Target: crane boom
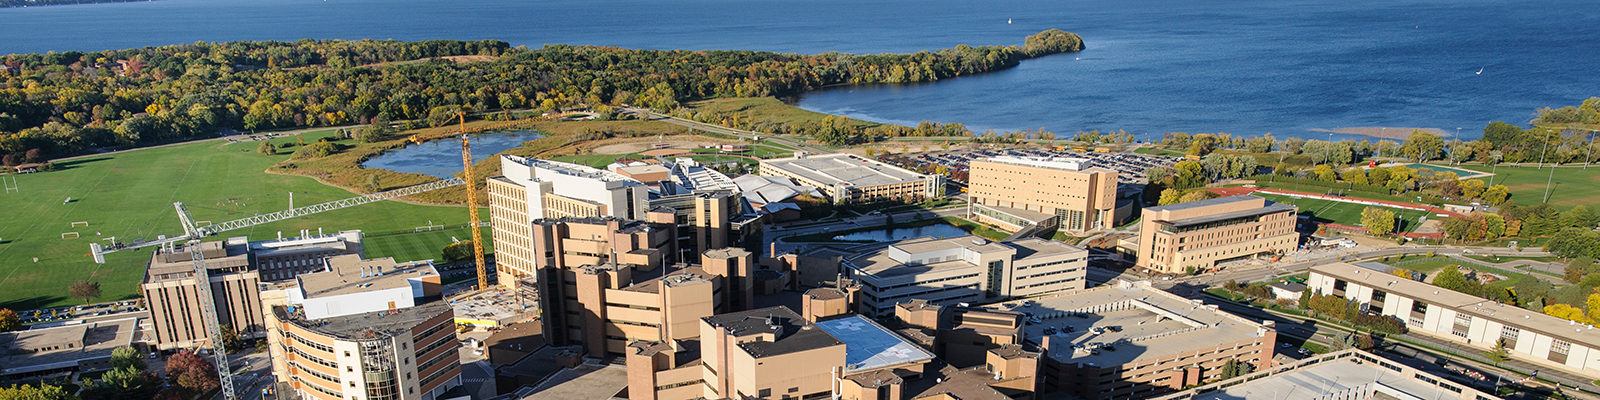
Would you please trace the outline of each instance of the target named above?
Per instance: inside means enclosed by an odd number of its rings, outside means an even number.
[[[194,224],[192,218],[183,203],[179,202],[173,204],[186,232],[186,236],[191,238],[185,245],[191,256],[194,267],[193,276],[196,282],[197,294],[203,313],[203,322],[209,334],[208,340],[215,358],[214,363],[218,373],[221,395],[228,400],[236,399],[232,377],[226,346],[222,339],[222,333],[209,278],[209,272],[206,266],[200,244],[200,238],[205,237]]]
[[[477,198],[475,185],[470,183],[472,176],[472,159],[469,135],[465,133],[466,129],[464,123],[464,113],[458,113],[461,125],[461,155],[464,168],[463,177],[469,181],[467,185],[467,206],[469,214],[476,270],[479,290],[487,289],[486,265],[482,242],[481,232],[478,226],[479,216],[476,199]]]
[[[96,243],[91,243],[91,252],[96,263],[104,263],[104,255],[113,252],[187,241],[223,232],[329,211],[412,195],[464,184],[461,179],[449,178],[433,182],[359,196],[243,218],[202,227],[195,226],[186,211],[179,214],[185,230],[184,235],[127,246],[107,249]]]

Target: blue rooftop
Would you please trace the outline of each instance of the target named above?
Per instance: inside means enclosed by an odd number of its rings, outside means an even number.
[[[851,373],[882,368],[897,365],[925,361],[934,358],[933,354],[893,333],[875,322],[858,315],[853,315],[848,317],[839,318],[815,323],[819,328],[846,344],[846,373]]]

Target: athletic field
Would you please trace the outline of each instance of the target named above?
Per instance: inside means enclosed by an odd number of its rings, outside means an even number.
[[[1361,213],[1369,205],[1333,201],[1329,200],[1298,198],[1275,194],[1256,192],[1251,195],[1262,197],[1275,202],[1292,204],[1298,207],[1300,215],[1306,215],[1318,222],[1329,222],[1352,226],[1361,226]],[[1427,215],[1431,218],[1435,218],[1429,212],[1396,208],[1388,208],[1394,211],[1399,219],[1396,224],[1401,232],[1412,232],[1420,225],[1417,218]]]
[[[1550,183],[1550,203],[1559,209],[1564,210],[1580,204],[1588,205],[1592,209],[1600,208],[1600,163],[1585,170],[1581,165],[1575,166],[1564,166],[1555,168],[1517,167],[1502,166],[1493,168],[1480,166],[1462,167],[1472,170],[1484,172],[1494,171],[1495,176],[1482,178],[1488,183],[1492,178],[1493,184],[1504,184],[1509,188],[1512,195],[1511,199],[1518,205],[1536,205],[1544,202],[1546,183]]]
[[[370,236],[364,239],[363,244],[366,256],[370,258],[394,257],[397,262],[403,262],[430,259],[440,261],[442,248],[456,240],[471,241],[470,229],[463,227],[454,229],[390,235]],[[486,253],[492,252],[492,248],[490,228],[484,227],[479,229],[484,241],[491,245],[484,248]]]
[[[0,289],[0,307],[21,310],[83,302],[67,297],[67,287],[74,281],[87,279],[100,282],[104,294],[95,302],[134,298],[151,250],[119,252],[107,256],[108,264],[94,264],[88,253],[90,242],[109,243],[111,238],[126,243],[182,233],[172,203],[182,200],[198,221],[219,222],[289,208],[289,192],[294,192],[295,207],[355,196],[351,192],[321,184],[308,177],[264,173],[270,165],[287,158],[293,147],[273,156],[256,153],[257,142],[230,143],[214,141],[138,150],[58,163],[55,171],[4,177],[8,183],[14,176],[17,190],[0,191],[0,202],[6,205],[0,217]],[[258,240],[275,237],[280,230],[285,236],[297,235],[300,229],[335,231],[354,228],[372,232],[408,231],[432,221],[453,226],[465,223],[467,213],[460,207],[424,206],[392,202],[380,202],[223,233],[216,237],[245,236]],[[423,246],[416,253],[436,253],[449,239],[431,235],[391,246],[396,249]],[[305,134],[307,144],[332,131]],[[274,143],[294,143],[295,137],[274,138]]]

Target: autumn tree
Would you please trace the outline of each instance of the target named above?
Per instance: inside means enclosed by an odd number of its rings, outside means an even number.
[[[1444,141],[1438,136],[1428,132],[1420,130],[1415,130],[1405,141],[1401,147],[1401,151],[1408,158],[1420,162],[1435,159],[1444,148]]]
[[[1385,235],[1395,230],[1396,226],[1396,221],[1394,212],[1384,207],[1375,207],[1369,206],[1364,209],[1361,214],[1361,223],[1372,235]]]
[[[1161,191],[1159,200],[1158,201],[1158,205],[1167,205],[1179,203],[1181,202],[1181,192],[1175,189],[1169,188]]]
[[[1219,197],[1215,194],[1205,190],[1196,190],[1183,194],[1178,201],[1180,203],[1184,203],[1209,199]]]
[[[261,154],[268,155],[275,155],[276,151],[269,141],[262,141],[257,147],[257,151]]]
[[[1490,187],[1483,192],[1481,196],[1482,199],[1489,202],[1490,204],[1499,205],[1505,202],[1510,197],[1508,186],[1498,184]]]
[[[22,326],[20,318],[18,314],[12,310],[8,309],[0,309],[0,332],[5,332],[21,330]]]
[[[231,352],[240,350],[244,348],[244,343],[237,330],[233,328],[231,324],[222,324],[220,326],[221,340],[226,350]]]
[[[59,386],[43,384],[39,386],[25,385],[13,385],[9,387],[0,387],[0,400],[70,400],[76,398]]]
[[[100,297],[102,293],[99,283],[86,280],[82,280],[72,284],[69,288],[69,294],[73,297],[82,299],[87,303],[94,298]]]
[[[188,350],[184,350],[168,358],[165,370],[169,379],[175,382],[181,388],[190,393],[201,393],[219,387],[219,381],[215,367],[211,362]]]

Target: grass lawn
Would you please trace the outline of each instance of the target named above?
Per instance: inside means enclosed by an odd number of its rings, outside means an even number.
[[[1486,172],[1493,171],[1496,175],[1492,177],[1494,184],[1504,184],[1511,190],[1511,199],[1520,205],[1535,205],[1543,202],[1547,180],[1551,181],[1550,203],[1564,209],[1580,204],[1587,204],[1592,208],[1598,205],[1595,199],[1600,198],[1600,167],[1585,169],[1581,167],[1558,167],[1552,178],[1551,170],[1520,166],[1516,167],[1503,166],[1494,168],[1481,166],[1462,167],[1464,169]],[[1489,178],[1484,178],[1487,184]]]
[[[1561,258],[1552,256],[1550,257],[1536,257],[1514,256],[1467,256],[1470,258],[1482,261],[1494,263],[1501,263],[1520,260],[1529,260],[1543,262],[1559,262]]]
[[[992,240],[1003,240],[1011,235],[1005,232],[999,231],[981,224],[957,217],[948,216],[942,218],[948,223],[964,230],[971,234],[977,235]]]
[[[1275,202],[1292,204],[1298,207],[1300,215],[1309,215],[1312,219],[1322,222],[1330,222],[1353,226],[1361,226],[1361,211],[1370,206],[1365,205],[1327,200],[1298,198],[1266,193],[1253,194]],[[1415,230],[1419,224],[1417,218],[1431,214],[1425,211],[1421,211],[1392,208],[1398,218],[1399,232],[1409,232]]]
[[[602,169],[616,160],[620,158],[631,158],[638,159],[642,157],[635,154],[614,155],[608,154],[594,154],[568,155],[549,157],[549,159],[594,167]]]
[[[1387,264],[1397,267],[1419,272],[1430,275],[1441,270],[1445,267],[1464,265],[1461,261],[1456,260],[1445,257],[1407,257],[1395,262],[1387,262]]]
[[[220,222],[288,208],[288,192],[293,192],[296,207],[355,196],[345,189],[324,185],[308,177],[264,173],[268,167],[289,157],[288,153],[268,156],[256,152],[257,143],[200,142],[161,148],[145,149],[58,163],[56,171],[15,176],[21,192],[0,193],[0,198],[10,211],[0,217],[0,289],[0,307],[21,310],[78,303],[66,295],[66,287],[76,280],[91,280],[101,283],[104,301],[135,298],[151,248],[110,254],[106,264],[95,264],[88,255],[88,243],[112,237],[124,243],[182,233],[171,203],[183,201],[197,220]],[[369,232],[409,231],[428,222],[458,224],[466,222],[466,210],[459,207],[415,205],[390,201],[327,212],[220,234],[215,240],[234,235],[266,240],[278,234],[295,235],[302,229],[333,231],[358,228]],[[332,131],[305,134],[307,143]],[[78,232],[77,239],[61,239],[64,232]],[[277,143],[293,143],[294,137],[276,139]],[[70,227],[76,221],[88,222],[88,227]],[[427,246],[434,252],[445,243]],[[62,204],[70,196],[74,202]]]
[[[1141,147],[1134,150],[1133,152],[1139,154],[1166,156],[1179,157],[1185,157],[1184,153],[1169,150],[1156,147]]]
[[[798,108],[784,103],[776,98],[768,97],[739,97],[734,98],[722,98],[691,102],[688,106],[697,111],[702,111],[720,114],[740,114],[743,119],[753,122],[767,122],[789,124],[819,122],[828,115]],[[865,128],[881,125],[877,123],[847,118],[844,125],[860,128]]]
[[[404,262],[428,259],[439,260],[440,253],[444,246],[454,242],[454,240],[471,241],[471,233],[469,228],[461,228],[424,232],[377,236],[365,238],[363,244],[366,256],[370,258],[394,257],[397,262]],[[491,229],[483,226],[479,231],[486,242],[485,253],[492,253],[492,243],[487,243],[490,241]]]

